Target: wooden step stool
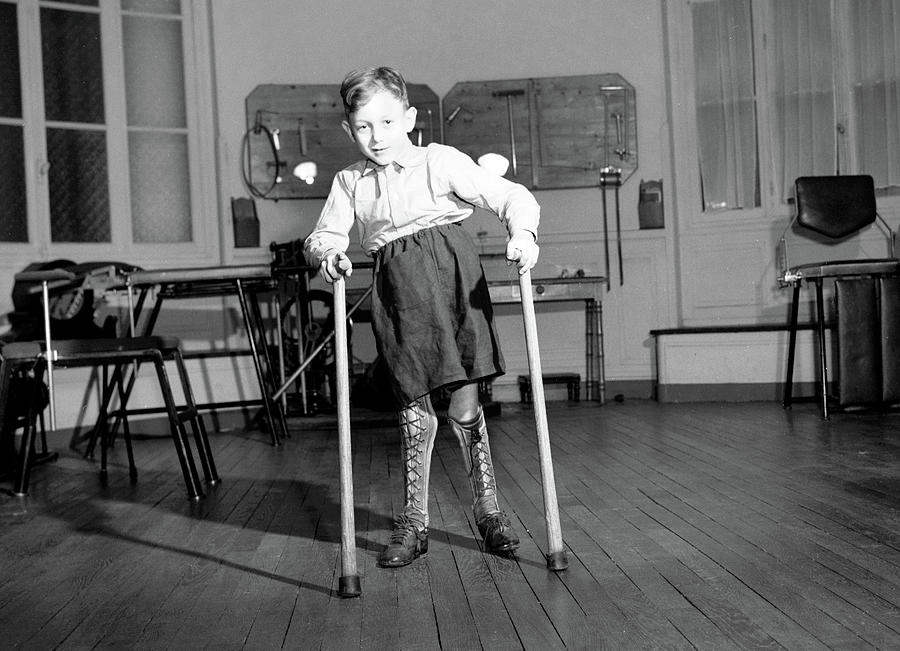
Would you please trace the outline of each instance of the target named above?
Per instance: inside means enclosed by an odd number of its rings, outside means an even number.
[[[573,401],[580,401],[580,375],[576,373],[553,373],[542,375],[544,385],[557,384],[565,384],[567,389],[568,400]],[[529,375],[518,375],[518,381],[521,403],[530,404],[533,400],[531,382]]]

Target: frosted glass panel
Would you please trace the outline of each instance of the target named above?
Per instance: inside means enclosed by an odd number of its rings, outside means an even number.
[[[189,242],[192,238],[190,200],[190,185],[187,137],[182,134],[144,133],[132,132],[129,137],[133,233],[134,242],[144,243]]]
[[[24,170],[24,153],[22,128],[17,126],[0,125],[0,198],[0,242],[27,242],[27,221]]]
[[[41,14],[41,26],[46,117],[50,120],[90,123],[104,123],[104,103],[99,16],[94,14],[48,9],[42,9]]]
[[[864,2],[858,0],[850,5],[852,34],[857,45],[853,52],[853,69],[852,100],[859,124],[856,141],[857,169],[872,175],[878,188],[900,186],[900,145],[896,136],[900,113],[900,0],[868,0]],[[892,133],[895,137],[884,137]]]
[[[180,15],[181,9],[180,4],[180,0],[122,0],[121,5],[122,9],[126,11],[135,11],[147,13],[151,13],[175,15]]]
[[[110,242],[110,217],[105,133],[62,129],[47,129],[48,158],[50,162],[49,175],[49,185],[51,209],[51,237],[53,242]]]
[[[123,21],[126,91],[129,126],[177,127],[182,128],[186,126],[181,21],[125,16]]]
[[[700,2],[691,5],[695,43],[694,48],[695,92],[703,210],[708,211],[755,207],[760,205],[758,178],[756,103],[754,80],[751,7],[751,0]]]
[[[0,4],[0,116],[18,118],[22,116],[21,101],[21,91],[19,57],[18,49],[19,45],[16,21],[16,5]]]
[[[775,130],[773,141],[780,150],[773,158],[775,177],[780,186],[781,200],[785,201],[793,194],[795,178],[805,175],[826,175],[835,173],[837,135],[834,92],[835,86],[834,52],[836,46],[833,41],[832,10],[828,3],[822,3],[817,0],[794,0],[790,2],[773,3],[773,23],[767,43],[767,53],[770,57],[769,73]]]

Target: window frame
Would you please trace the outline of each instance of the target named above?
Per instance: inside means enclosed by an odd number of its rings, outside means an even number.
[[[664,5],[664,16],[667,29],[666,46],[668,57],[673,135],[674,161],[698,161],[697,165],[683,165],[675,171],[680,187],[679,211],[689,228],[707,228],[711,226],[725,226],[753,230],[775,218],[789,216],[793,211],[791,204],[780,200],[779,179],[774,178],[776,148],[773,140],[775,136],[773,108],[769,100],[771,88],[766,50],[768,36],[765,30],[771,21],[771,0],[751,0],[753,11],[753,56],[756,80],[755,87],[759,173],[761,195],[759,208],[707,210],[702,205],[698,130],[695,95],[694,42],[691,7],[694,3],[714,0],[667,0]],[[845,128],[845,133],[837,136],[836,143],[840,150],[842,173],[855,173],[858,165],[855,142],[860,122],[853,109],[850,75],[849,10],[838,2],[835,6],[836,19],[833,23],[835,50],[835,117]],[[880,207],[893,211],[900,209],[900,196],[885,195],[879,198]]]
[[[146,267],[187,266],[218,263],[221,258],[216,180],[217,160],[215,149],[211,40],[208,3],[182,0],[182,39],[190,185],[191,241],[171,243],[133,243],[129,169],[127,112],[125,92],[122,15],[159,16],[155,14],[120,9],[120,0],[99,0],[98,8],[45,0],[0,0],[17,6],[23,117],[19,120],[3,119],[4,124],[21,124],[23,130],[28,242],[3,242],[4,266],[19,268],[37,260],[64,258],[81,262],[95,260],[120,260]],[[100,18],[107,165],[109,190],[111,242],[93,243],[52,242],[50,232],[50,209],[47,178],[46,121],[43,100],[43,71],[41,51],[40,14],[42,8],[49,8],[98,13]]]

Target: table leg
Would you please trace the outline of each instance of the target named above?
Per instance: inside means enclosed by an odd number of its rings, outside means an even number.
[[[273,295],[272,301],[275,318],[275,335],[278,358],[278,370],[279,386],[284,383],[286,378],[284,342],[280,319],[281,311],[281,302],[277,290]],[[283,395],[281,401],[281,406],[283,413],[287,414],[287,396]]]
[[[274,391],[278,386],[275,379],[274,364],[269,350],[268,341],[260,308],[258,292],[252,290],[250,298],[250,304],[259,342],[258,345],[262,350],[262,358],[265,363],[266,378],[267,380],[266,384],[270,391]],[[270,397],[276,415],[277,415],[282,433],[285,438],[288,434],[288,430],[284,411],[280,406],[282,402]],[[279,355],[281,349],[279,345]]]
[[[589,365],[586,393],[586,399],[605,402],[605,361],[602,320],[602,303],[595,299],[588,299],[585,307],[586,315],[586,339],[587,361]]]
[[[782,404],[785,409],[790,408],[792,404],[793,390],[793,373],[794,369],[798,319],[799,297],[801,281],[796,281],[793,288],[790,317],[789,334],[788,354]]]
[[[589,301],[585,301],[585,360],[586,364],[585,375],[585,396],[586,400],[591,400],[595,392],[595,382],[594,373],[595,365],[594,356],[595,352],[594,347],[593,319]]]
[[[261,395],[261,399],[269,428],[273,446],[280,445],[278,426],[276,423],[275,412],[267,384],[265,375],[260,358],[254,328],[243,285],[240,279],[236,279],[235,283],[243,317],[255,370]]]
[[[828,380],[827,357],[825,338],[824,306],[823,289],[823,282],[820,277],[815,280],[817,324],[817,334],[819,358],[819,366],[821,401],[821,409],[823,418],[827,420],[829,418],[828,407]]]
[[[605,350],[602,314],[602,302],[596,301],[593,307],[596,319],[596,328],[598,345],[599,393],[599,398],[600,402],[605,402],[606,387],[605,366]]]

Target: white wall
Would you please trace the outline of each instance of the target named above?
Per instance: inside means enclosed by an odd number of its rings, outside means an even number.
[[[670,180],[661,9],[656,1],[568,0],[549,4],[544,0],[501,0],[489,3],[473,0],[407,2],[383,0],[358,5],[343,3],[299,3],[286,0],[269,0],[249,5],[241,0],[215,0],[211,5],[219,125],[221,202],[226,207],[231,196],[246,196],[240,177],[240,142],[246,123],[244,100],[258,84],[337,84],[352,67],[384,64],[396,66],[411,83],[427,84],[441,98],[458,82],[619,72],[636,89],[639,170],[621,188],[621,198],[625,284],[619,287],[615,241],[611,245],[614,281],[604,303],[608,379],[649,380],[654,374],[649,330],[675,324],[671,244],[673,214],[666,214],[667,229],[639,231],[637,213],[638,185],[641,178]],[[534,275],[556,275],[560,264],[602,273],[605,267],[599,189],[537,191],[543,217],[541,229],[542,263]],[[563,341],[581,342],[584,322],[580,304],[569,304],[566,309],[538,309],[546,369],[582,371],[571,364],[584,353],[564,350]],[[322,201],[256,201],[261,223],[261,244],[301,238],[312,228]],[[507,336],[508,384],[528,365],[515,340],[521,337],[521,318],[516,314],[503,314],[498,325]],[[467,225],[473,232],[487,228],[491,245],[502,243],[502,229],[486,217]],[[267,255],[267,251],[226,248],[229,263]],[[224,209],[222,215],[226,238],[230,238],[230,215]]]
[[[229,198],[248,195],[240,175],[240,143],[246,127],[245,99],[259,84],[338,84],[348,70],[363,65],[396,65],[411,83],[426,84],[441,98],[458,82],[609,73],[619,73],[636,88],[639,169],[621,188],[624,284],[619,286],[615,241],[611,242],[613,281],[603,303],[607,380],[648,382],[656,377],[654,348],[648,331],[687,325],[775,323],[786,321],[788,294],[776,287],[774,249],[788,217],[772,216],[762,222],[718,223],[701,214],[692,199],[696,163],[677,154],[691,148],[684,125],[694,119],[686,113],[684,71],[692,67],[675,31],[668,36],[674,47],[667,48],[664,33],[673,6],[687,6],[680,0],[562,0],[552,3],[541,0],[419,0],[373,0],[367,3],[298,2],[294,0],[209,0],[215,73],[216,136],[223,263],[269,261],[268,242],[301,239],[312,228],[323,201],[257,201],[263,246],[256,249],[233,249]],[[542,261],[534,275],[555,275],[562,265],[601,273],[605,268],[602,218],[599,188],[536,191],[544,215],[541,229]],[[582,371],[584,317],[580,303],[538,307],[538,321],[545,371]],[[504,338],[509,374],[494,387],[500,398],[516,400],[515,376],[527,370],[519,312],[507,307],[498,310],[498,325]],[[638,184],[641,179],[663,179],[665,191],[665,229],[639,230],[637,212]],[[467,226],[473,232],[488,230],[488,246],[502,245],[502,229],[493,219],[477,214]],[[686,361],[680,367],[681,377],[707,377],[707,362]],[[876,256],[882,252],[875,236],[870,244]],[[366,344],[353,351],[365,356]],[[887,214],[895,226],[899,215]]]

